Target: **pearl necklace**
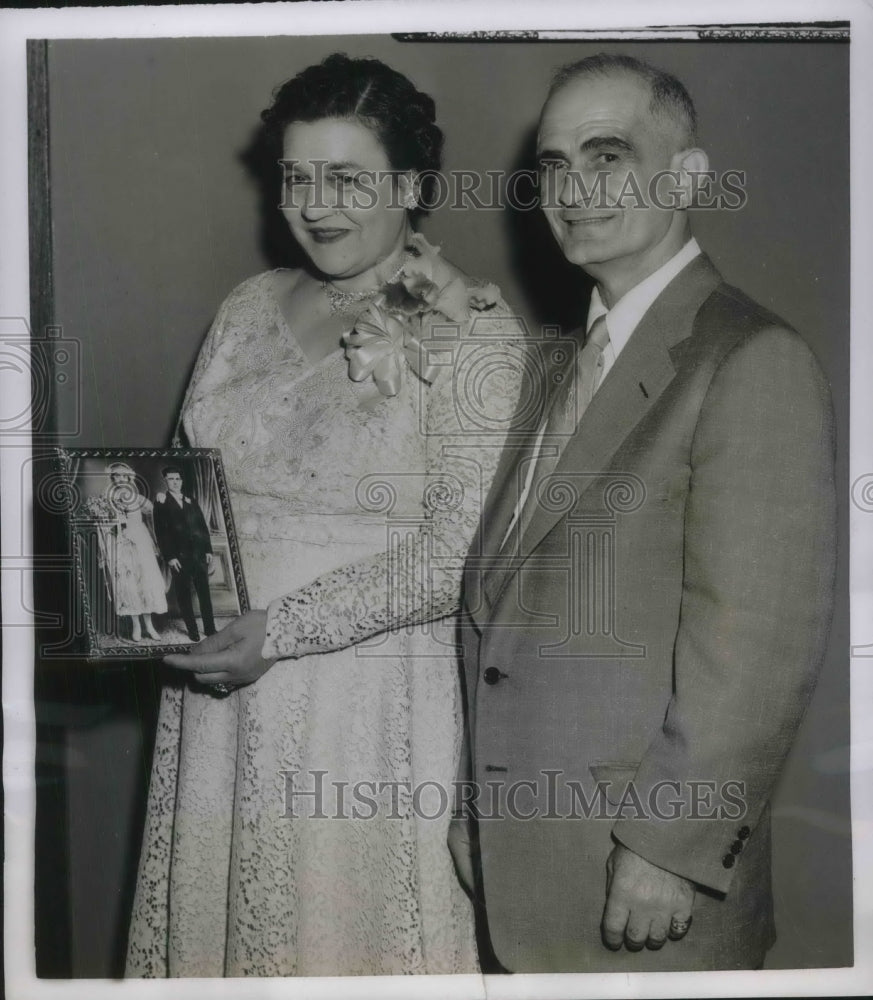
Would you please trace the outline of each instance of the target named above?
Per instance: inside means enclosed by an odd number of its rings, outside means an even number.
[[[331,315],[335,315],[349,312],[352,305],[373,298],[381,292],[385,284],[390,284],[396,281],[403,272],[409,253],[404,253],[401,263],[394,273],[390,276],[384,284],[374,288],[360,291],[345,291],[337,288],[327,279],[322,280],[321,287],[328,300]]]

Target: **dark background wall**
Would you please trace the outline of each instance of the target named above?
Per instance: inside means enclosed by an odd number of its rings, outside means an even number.
[[[840,431],[840,473],[846,514],[848,426],[848,46],[833,43],[406,43],[385,36],[353,37],[59,41],[49,42],[50,140],[56,322],[81,343],[81,432],[70,445],[156,447],[168,444],[190,367],[210,320],[229,289],[254,272],[287,263],[289,250],[277,212],[279,168],[268,164],[274,186],[265,194],[254,139],[259,114],[275,85],[333,50],[382,58],[434,96],[447,138],[445,168],[481,171],[527,167],[530,138],[550,75],[557,66],[600,49],[642,56],[680,76],[697,100],[702,141],[715,168],[747,171],[748,204],[739,212],[695,212],[695,232],[727,279],[793,323],[809,339],[832,383]],[[37,714],[53,736],[43,744],[37,838],[39,961],[42,974],[101,976],[118,973],[148,770],[159,668],[152,664],[108,669],[70,663],[38,666],[38,689],[50,692]],[[840,601],[822,680],[775,799],[775,888],[780,939],[767,961],[770,968],[851,964],[851,846],[849,837],[847,536],[845,515],[841,540]],[[587,306],[587,283],[560,256],[537,213],[444,209],[425,222],[424,233],[464,270],[494,280],[535,331],[541,323],[576,323]]]

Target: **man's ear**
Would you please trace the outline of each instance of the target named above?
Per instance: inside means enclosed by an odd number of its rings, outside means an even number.
[[[680,208],[692,208],[700,191],[705,192],[712,187],[715,179],[713,174],[709,170],[709,160],[705,151],[697,147],[694,147],[676,152],[671,159],[671,169],[676,175],[676,190]]]

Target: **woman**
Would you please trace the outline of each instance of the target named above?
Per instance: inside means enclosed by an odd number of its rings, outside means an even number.
[[[142,641],[143,631],[151,638],[157,640],[161,638],[152,621],[151,614],[165,614],[167,610],[164,581],[156,556],[157,549],[153,534],[146,520],[152,519],[153,505],[137,488],[134,470],[124,463],[116,462],[106,468],[111,481],[105,493],[112,519],[105,529],[103,540],[116,613],[121,619],[130,618],[130,632],[132,640],[137,643]]]
[[[455,777],[461,728],[454,632],[461,569],[518,395],[522,361],[518,330],[492,287],[471,283],[412,232],[425,172],[438,170],[442,139],[431,99],[383,63],[334,55],[281,86],[263,120],[282,145],[285,189],[281,210],[310,264],[305,270],[268,272],[244,282],[225,301],[201,352],[182,412],[188,443],[222,449],[252,606],[259,608],[183,656],[167,658],[184,680],[164,691],[128,961],[129,975],[313,975],[470,972],[477,970],[471,907],[457,880],[446,846],[451,804],[440,799]],[[436,368],[420,346],[441,323],[446,346]],[[480,408],[473,432],[464,424],[467,402]],[[482,347],[478,382],[471,305]]]

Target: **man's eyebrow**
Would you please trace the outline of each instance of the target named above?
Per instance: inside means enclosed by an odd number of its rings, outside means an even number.
[[[580,144],[579,150],[584,153],[603,150],[619,150],[631,154],[637,153],[634,145],[627,140],[615,135],[607,135],[605,136],[595,136],[585,140]],[[537,152],[537,161],[558,160],[567,160],[567,153],[557,149],[545,148]]]
[[[566,153],[556,149],[543,148],[545,149],[538,150],[536,156],[538,161],[566,159]]]
[[[584,152],[595,151],[603,149],[619,149],[632,154],[636,151],[634,146],[626,140],[617,136],[607,135],[609,136],[595,136],[585,140],[580,145],[580,151]]]

